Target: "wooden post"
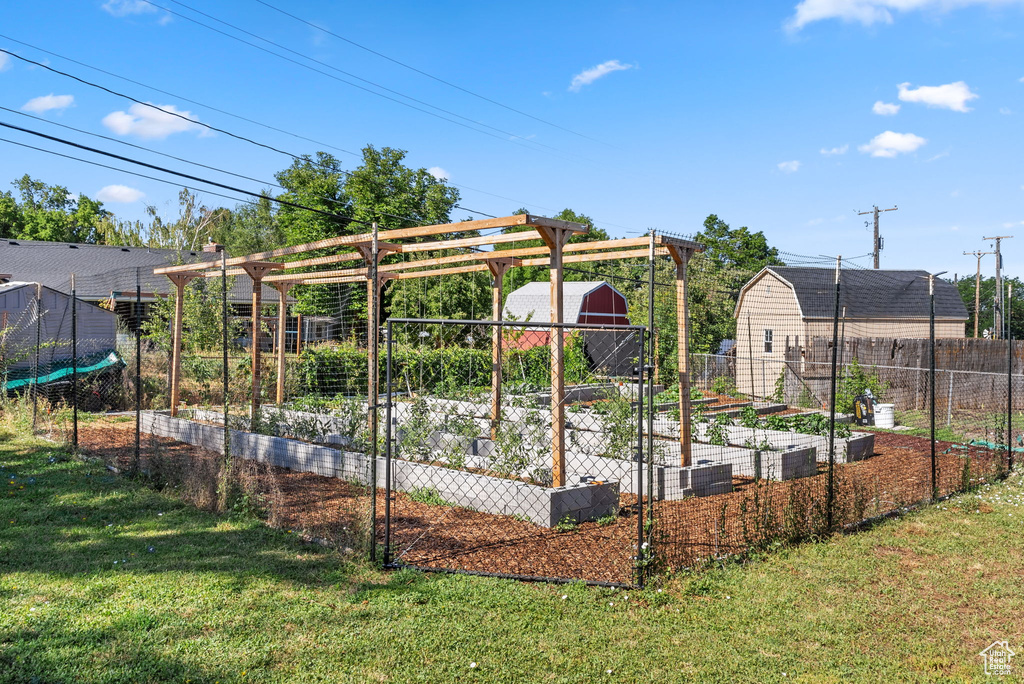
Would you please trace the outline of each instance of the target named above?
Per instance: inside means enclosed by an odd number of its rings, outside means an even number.
[[[175,315],[173,323],[170,395],[170,413],[172,417],[177,415],[180,395],[182,328],[184,289],[189,282],[201,274],[194,272],[179,272],[166,275],[176,287]]]
[[[285,389],[286,357],[286,331],[287,309],[287,294],[296,283],[289,281],[277,281],[272,284],[279,292],[280,296],[279,301],[277,341],[276,347],[277,363],[276,403],[280,406],[284,403]]]
[[[380,321],[380,305],[379,296],[383,282],[390,276],[380,272],[377,265],[388,253],[401,251],[401,245],[379,242],[377,224],[373,223],[372,239],[352,245],[362,256],[367,265],[367,314],[368,398],[368,423],[370,434],[375,436],[377,431],[376,413],[373,409],[378,399],[378,384],[377,380],[378,364],[378,352],[377,343]]]
[[[252,298],[251,373],[252,385],[251,418],[255,419],[259,416],[261,385],[260,312],[262,304],[262,278],[271,271],[284,268],[284,264],[269,262],[251,262],[241,265],[250,277],[253,285]]]
[[[565,390],[564,381],[564,341],[562,327],[552,327],[550,333],[551,369],[552,468],[552,486],[560,487],[565,485],[565,426],[564,401]],[[551,310],[550,323],[563,323],[563,250],[565,243],[573,232],[568,229],[545,227],[537,228],[550,251],[550,292]]]
[[[497,432],[501,418],[502,351],[503,333],[502,327],[497,325],[492,327],[492,398],[491,421],[491,439],[497,439]],[[505,257],[498,257],[487,260],[487,264],[492,275],[492,320],[500,322],[503,318],[502,306],[503,288],[503,278],[508,269],[518,263],[517,259]]]
[[[303,330],[303,316],[300,312],[297,316],[297,337],[295,351],[296,355],[299,355],[301,351],[302,338]]]
[[[669,251],[676,265],[677,348],[678,352],[678,382],[680,427],[681,466],[686,467],[692,465],[691,438],[691,411],[689,365],[689,324],[687,282],[687,264],[693,250],[670,244]]]

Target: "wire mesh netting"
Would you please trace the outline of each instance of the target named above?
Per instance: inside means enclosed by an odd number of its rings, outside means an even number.
[[[633,583],[639,533],[637,495],[643,493],[645,477],[640,443],[639,398],[643,393],[643,379],[638,373],[642,359],[643,328],[572,324],[486,323],[395,319],[387,327],[386,377],[391,381],[390,401],[386,400],[387,440],[385,482],[385,558],[398,564],[519,576],[577,579],[624,584]]]
[[[633,252],[569,254],[563,265],[561,325],[552,325],[551,273],[535,239],[500,245],[528,258],[507,259],[504,271],[479,263],[439,274],[417,271],[417,259],[436,266],[500,256],[471,248],[389,254],[382,259],[376,289],[364,271],[302,284],[273,266],[256,278],[241,269],[213,268],[177,279],[137,273],[137,291],[73,300],[73,289],[12,282],[1,285],[0,365],[7,411],[21,411],[35,432],[69,444],[207,509],[243,511],[325,543],[384,557],[391,565],[621,584],[637,583],[651,570],[700,566],[708,561],[829,533],[977,486],[1005,474],[1019,454],[1024,396],[1018,345],[1013,340],[966,337],[970,313],[953,284],[922,271],[867,270],[847,261],[767,252],[751,269],[719,242],[697,252],[684,237],[658,235],[628,241]],[[1010,307],[996,313],[1009,331]]]

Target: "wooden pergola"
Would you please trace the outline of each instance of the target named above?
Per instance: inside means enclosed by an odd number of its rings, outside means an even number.
[[[689,330],[686,269],[691,256],[704,248],[694,242],[660,235],[568,244],[571,235],[589,231],[589,225],[524,214],[506,217],[381,231],[343,236],[227,259],[225,275],[247,275],[253,283],[252,416],[260,411],[260,347],[255,338],[259,329],[262,283],[279,290],[276,403],[284,403],[285,319],[288,293],[294,285],[366,282],[368,291],[368,401],[372,407],[378,400],[376,339],[380,323],[380,295],[383,282],[486,271],[492,275],[492,320],[502,320],[503,278],[510,268],[521,266],[548,266],[550,277],[550,323],[563,323],[563,300],[564,264],[599,260],[617,260],[670,255],[675,262],[678,348],[681,465],[690,465]],[[564,336],[554,328],[549,337],[551,364],[552,470],[553,486],[565,485]],[[167,275],[177,288],[172,354],[171,385],[171,415],[177,414],[179,400],[183,297],[185,286],[196,277],[221,277],[220,262],[203,262],[154,269],[154,273]],[[391,264],[379,264],[388,255],[483,247],[541,239],[541,247],[482,250]],[[495,325],[492,335],[492,431],[501,420],[501,329]],[[519,232],[409,243],[400,240],[524,226]],[[292,273],[286,272],[349,261],[361,262],[359,266],[314,272]],[[290,261],[270,260],[329,249],[351,250]],[[371,409],[371,435],[376,428]]]

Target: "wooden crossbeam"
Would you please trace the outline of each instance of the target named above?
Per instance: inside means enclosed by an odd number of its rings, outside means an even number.
[[[541,247],[473,252],[385,265],[379,267],[378,272],[396,272],[473,261],[487,261],[498,257],[515,258],[531,256],[547,255],[550,251],[546,245]],[[595,252],[588,256],[599,260],[609,254],[617,254],[617,252],[596,252],[602,249],[638,247],[649,245],[649,238],[628,238],[593,242],[569,244],[562,249],[566,252]],[[309,274],[308,278],[342,278],[350,276],[365,276],[366,270],[361,267]],[[268,282],[295,278],[295,274],[287,275],[270,275],[264,279]]]
[[[418,237],[527,225],[564,228],[576,232],[588,232],[589,226],[583,224],[566,222],[527,214],[513,216],[428,226],[420,226],[382,231],[377,232],[377,241],[386,241]],[[228,259],[225,266],[237,266],[247,263],[334,247],[353,246],[373,241],[374,237],[372,233],[340,236],[314,242]],[[191,264],[156,268],[153,273],[163,274],[186,271],[210,269],[221,265],[215,262],[200,262]]]
[[[620,260],[634,258],[648,258],[649,249],[634,249],[611,252],[601,252],[593,254],[573,254],[562,257],[563,263],[576,263],[599,260]],[[420,271],[394,273],[394,278],[400,280],[488,271],[489,267],[485,264],[468,265]],[[367,278],[365,269],[352,269],[355,273],[337,276],[332,276],[313,274],[301,282],[305,284],[331,284],[361,282]],[[521,259],[520,266],[549,266],[551,260],[547,257],[531,259]],[[655,254],[659,256],[669,255],[668,249],[663,247],[655,247]],[[506,256],[505,250],[495,253],[495,256]],[[519,250],[507,250],[511,253]],[[648,244],[650,239],[644,238]]]

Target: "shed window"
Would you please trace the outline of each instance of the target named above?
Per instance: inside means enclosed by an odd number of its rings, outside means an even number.
[[[764,353],[772,354],[773,348],[773,329],[764,329]]]

